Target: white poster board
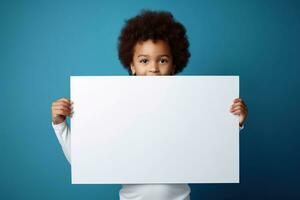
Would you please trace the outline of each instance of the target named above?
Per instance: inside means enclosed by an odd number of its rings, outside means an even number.
[[[229,112],[234,99],[239,97],[239,76],[71,76],[71,99],[74,103],[74,113],[71,119],[71,155],[72,183],[79,184],[94,184],[169,183],[239,183],[239,128],[238,117]]]

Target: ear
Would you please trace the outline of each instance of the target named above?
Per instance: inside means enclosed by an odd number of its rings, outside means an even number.
[[[136,71],[134,66],[131,62],[130,67],[131,71],[133,75],[137,72]]]

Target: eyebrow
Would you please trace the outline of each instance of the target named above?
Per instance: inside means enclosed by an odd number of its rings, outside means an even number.
[[[171,56],[167,55],[163,54],[165,55],[158,55],[161,57],[169,57]],[[148,55],[147,55],[140,55],[137,57],[143,57],[141,56],[148,57]]]

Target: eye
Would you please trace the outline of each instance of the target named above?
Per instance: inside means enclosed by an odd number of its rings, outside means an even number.
[[[142,59],[138,62],[145,64],[148,62],[148,59]]]
[[[162,58],[160,61],[161,65],[162,64],[168,63],[168,59],[166,59]]]

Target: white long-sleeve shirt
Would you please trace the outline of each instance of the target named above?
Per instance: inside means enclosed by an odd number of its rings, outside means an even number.
[[[186,184],[124,184],[119,192],[120,200],[190,200],[190,187]],[[52,123],[53,128],[65,155],[71,165],[71,140],[70,138],[71,132],[70,128],[65,121],[61,123],[56,125]]]

